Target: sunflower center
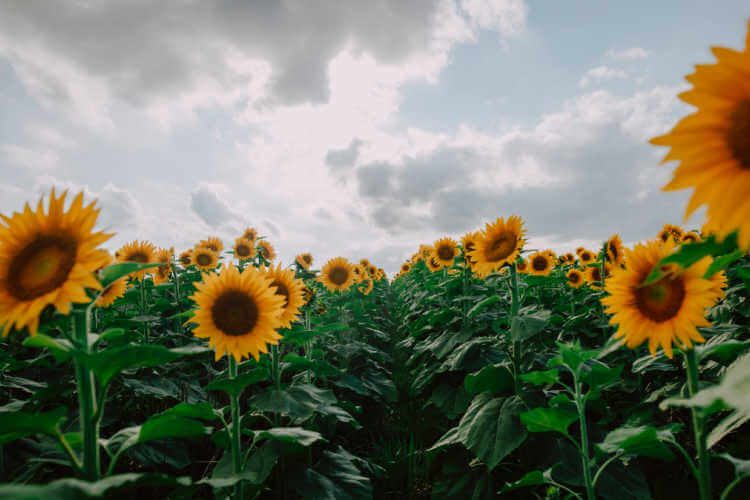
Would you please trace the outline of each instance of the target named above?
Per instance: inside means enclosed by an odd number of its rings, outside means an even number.
[[[7,279],[7,286],[10,293],[17,299],[23,301],[30,300],[43,295],[56,289],[65,282],[75,263],[77,251],[76,241],[71,238],[59,235],[41,235],[19,252],[10,262]]]
[[[262,245],[259,249],[259,251],[261,255],[263,258],[268,260],[269,252],[267,248],[263,246]]]
[[[348,280],[349,276],[348,272],[345,268],[341,267],[334,267],[329,274],[329,278],[331,282],[335,284],[340,286],[344,284]]]
[[[569,276],[569,278],[570,282],[576,284],[579,282],[581,277],[579,273],[571,273]]]
[[[731,115],[731,122],[727,134],[727,140],[729,148],[735,158],[743,169],[750,170],[750,98],[740,103]]]
[[[196,256],[196,263],[201,266],[206,266],[210,265],[212,258],[208,255],[203,253]]]
[[[601,281],[601,270],[599,266],[592,268],[591,276],[594,281]]]
[[[507,234],[501,234],[488,245],[485,251],[486,260],[492,262],[496,262],[506,258],[516,249],[517,238],[515,235]]]
[[[305,263],[310,264],[311,262],[311,256],[307,255],[303,255],[302,258],[302,259]]]
[[[258,308],[254,300],[245,293],[238,290],[228,290],[216,299],[211,309],[212,318],[215,325],[222,333],[231,336],[239,336],[244,335],[251,331],[257,323],[259,318],[259,313]]]
[[[546,258],[542,256],[538,256],[533,259],[532,264],[532,268],[537,271],[544,271],[548,267]]]
[[[284,306],[286,307],[289,302],[289,291],[287,287],[283,283],[278,280],[274,280],[271,285],[272,286],[276,287],[276,294],[281,295],[285,298],[285,302]]]
[[[588,252],[582,252],[580,256],[580,259],[585,262],[588,262],[593,260],[593,255]]]
[[[138,251],[137,251],[127,256],[126,261],[144,263],[148,263],[149,259],[149,257],[146,253]]]
[[[401,269],[405,272],[409,271],[409,266],[404,264]]]
[[[682,278],[677,278],[673,279],[665,278],[656,283],[640,288],[636,289],[636,304],[638,308],[643,315],[656,322],[663,322],[671,319],[677,315],[681,308],[686,294],[685,286]]]
[[[437,254],[440,259],[443,260],[449,260],[453,258],[454,258],[454,252],[452,248],[446,245],[442,246],[440,246],[437,250]]]
[[[249,256],[251,252],[249,247],[247,245],[241,244],[236,247],[236,252],[239,257],[245,257]]]

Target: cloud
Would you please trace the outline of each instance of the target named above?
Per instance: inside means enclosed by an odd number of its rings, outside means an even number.
[[[633,47],[627,49],[619,50],[609,49],[605,54],[605,56],[611,59],[620,61],[627,60],[633,60],[644,59],[649,58],[650,52],[640,47]]]
[[[14,144],[5,144],[0,146],[0,157],[2,160],[2,164],[17,168],[36,170],[48,170],[56,168],[58,163],[59,157],[54,151],[34,149]]]
[[[524,30],[528,13],[528,9],[523,0],[460,0],[461,9],[468,14],[470,22],[485,30],[496,30],[503,37],[515,36]]]
[[[587,71],[583,77],[579,80],[579,87],[584,88],[594,81],[599,81],[625,78],[629,75],[623,71],[605,66],[598,66]]]
[[[343,169],[354,166],[359,156],[359,150],[363,143],[359,138],[354,138],[346,149],[332,149],[327,152],[325,158],[325,163],[334,170]]]

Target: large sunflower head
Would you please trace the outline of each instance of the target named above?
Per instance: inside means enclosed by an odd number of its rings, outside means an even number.
[[[646,244],[638,244],[631,250],[625,250],[628,267],[616,270],[606,282],[605,289],[609,295],[601,301],[607,307],[606,312],[613,315],[609,322],[618,326],[615,338],[624,338],[628,348],[634,348],[646,341],[653,356],[660,345],[668,357],[673,357],[673,343],[683,348],[690,348],[693,342],[705,342],[696,327],[711,325],[705,318],[705,312],[722,293],[715,283],[702,277],[712,262],[710,258],[703,259],[680,273],[669,273],[657,281],[646,286],[642,284],[662,258],[672,253],[675,246],[672,242],[662,243],[657,240]]]
[[[161,265],[154,270],[153,275],[154,284],[160,284],[169,280],[173,269],[172,264],[172,259],[174,252],[174,248],[168,249],[159,249],[155,256],[154,262],[159,262]]]
[[[188,250],[184,251],[180,254],[179,259],[181,265],[186,268],[193,264],[192,257],[192,252],[191,250]]]
[[[296,279],[294,271],[289,269],[283,269],[279,263],[276,267],[271,266],[265,273],[266,276],[272,279],[271,286],[275,288],[275,293],[285,298],[283,313],[280,318],[283,328],[289,328],[297,318],[300,309],[305,303],[304,296],[304,284],[301,279]]]
[[[15,212],[11,217],[2,216],[0,227],[0,326],[4,326],[3,335],[7,335],[11,329],[27,328],[32,335],[37,334],[39,315],[46,306],[51,305],[64,314],[69,313],[71,303],[86,303],[90,301],[85,288],[98,289],[102,288],[93,273],[110,261],[109,253],[97,248],[113,235],[93,231],[99,211],[93,202],[85,207],[83,203],[83,193],[79,193],[72,202],[67,212],[64,211],[66,192],[58,198],[52,188],[46,214],[41,198],[34,212],[27,203],[22,213]]]
[[[548,251],[539,251],[529,256],[529,273],[538,276],[546,276],[550,274],[554,265],[554,259],[549,255]]]
[[[276,258],[276,253],[274,248],[271,243],[266,240],[260,240],[257,244],[257,248],[258,252],[262,258],[269,262]]]
[[[493,271],[499,269],[506,263],[511,263],[515,261],[525,241],[524,237],[525,231],[522,219],[516,216],[510,216],[506,221],[501,217],[491,224],[487,223],[476,242],[476,248],[469,253],[469,258],[476,263],[474,267],[479,274],[487,275]]]
[[[220,255],[224,248],[222,241],[217,237],[210,237],[200,241],[197,246],[198,246],[207,248]]]
[[[118,250],[118,262],[135,262],[144,264],[157,262],[155,261],[157,249],[154,245],[147,241],[143,241],[135,240],[125,245]],[[146,274],[152,272],[150,269],[133,272],[129,275],[137,280],[142,280]]]
[[[318,279],[331,291],[341,291],[349,289],[354,281],[354,275],[351,263],[346,259],[342,257],[337,257],[328,261],[322,269]]]
[[[284,311],[285,297],[276,293],[276,288],[271,286],[272,279],[253,267],[249,267],[240,273],[235,266],[224,266],[219,274],[212,273],[203,275],[205,281],[195,284],[196,292],[190,297],[198,306],[193,317],[189,321],[198,325],[193,332],[196,337],[209,339],[209,345],[214,348],[217,362],[224,354],[231,355],[238,361],[251,355],[258,361],[260,353],[267,353],[267,344],[277,344],[281,336],[276,331],[282,324],[281,317]]]
[[[707,218],[715,224],[720,239],[737,229],[741,248],[750,248],[750,150],[750,87],[747,82],[750,71],[750,22],[745,48],[742,52],[722,47],[713,47],[712,51],[718,60],[716,64],[696,65],[696,71],[685,78],[694,88],[679,94],[681,100],[696,107],[697,111],[679,121],[668,134],[651,139],[651,143],[672,148],[662,162],[676,160],[680,162],[673,174],[671,182],[664,186],[664,190],[695,188],[686,209],[686,218],[703,204],[707,205]]]
[[[255,242],[258,236],[258,232],[255,228],[249,227],[250,228],[246,228],[242,236],[242,238]]]
[[[443,238],[436,241],[433,246],[433,254],[440,263],[447,267],[451,267],[459,253],[457,242],[450,238]]]
[[[126,278],[120,278],[109,285],[101,292],[94,304],[98,307],[105,308],[109,307],[119,298],[123,296],[128,286]]]
[[[615,264],[620,265],[624,263],[624,250],[620,236],[617,234],[613,234],[609,239],[606,244],[606,251],[609,261]]]
[[[568,279],[566,283],[570,286],[574,288],[578,288],[582,286],[585,282],[584,275],[579,269],[571,269],[565,274]]]
[[[309,269],[313,262],[313,258],[311,254],[306,252],[296,256],[295,261],[299,266],[306,270]]]
[[[217,253],[205,247],[196,247],[192,252],[193,263],[200,271],[211,271],[215,269],[219,261]]]
[[[585,266],[592,263],[596,261],[596,255],[592,252],[586,249],[582,249],[582,251],[578,254],[581,265]]]
[[[233,251],[236,258],[242,262],[254,258],[256,254],[256,251],[254,241],[244,238],[237,238],[233,247]]]

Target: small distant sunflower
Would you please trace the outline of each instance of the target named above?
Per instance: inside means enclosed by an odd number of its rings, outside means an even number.
[[[469,255],[471,260],[476,262],[475,269],[481,274],[486,275],[500,268],[506,263],[511,263],[515,261],[525,241],[523,237],[525,233],[522,218],[515,216],[509,216],[506,222],[501,216],[493,224],[487,223],[476,242],[476,248]]]
[[[443,238],[436,241],[433,246],[434,249],[432,253],[438,261],[446,267],[450,267],[453,265],[455,258],[459,253],[457,242],[450,238]]]
[[[435,257],[431,255],[428,259],[424,260],[427,266],[432,272],[436,272],[440,270],[444,267]]]
[[[243,232],[242,238],[255,242],[258,236],[258,231],[254,228],[250,227],[250,228],[245,229],[244,234]]]
[[[192,252],[191,250],[188,250],[184,251],[180,254],[179,259],[181,265],[186,268],[193,264],[192,259]]]
[[[349,289],[354,280],[354,275],[351,263],[346,259],[342,257],[337,257],[328,261],[322,269],[319,279],[330,291],[341,291]]]
[[[316,294],[317,293],[315,288],[305,285],[303,288],[303,297],[305,304],[309,304],[315,298]]]
[[[577,247],[575,251],[577,256],[578,254],[580,257],[581,252],[586,251],[586,249],[584,247],[581,246]]]
[[[370,265],[366,267],[367,273],[372,277],[374,277],[377,273],[377,267],[371,264]]]
[[[564,257],[567,263],[571,265],[575,264],[576,260],[576,256],[572,253],[569,252],[569,253],[564,254]]]
[[[466,262],[470,262],[470,253],[474,250],[476,246],[476,242],[480,235],[480,232],[468,232],[463,236],[461,240],[461,244],[463,251],[464,258]]]
[[[402,264],[400,269],[402,273],[407,273],[410,271],[411,267],[411,265],[407,262],[406,262]]]
[[[365,295],[369,295],[369,293],[373,290],[374,284],[373,285],[373,280],[366,280],[366,284],[358,286],[358,290]]]
[[[366,268],[371,265],[368,259],[364,258],[362,258],[359,262],[359,264]]]
[[[578,288],[582,286],[585,282],[584,275],[580,270],[576,269],[571,269],[565,274],[568,279],[566,283],[570,286],[574,288]]]
[[[354,277],[354,283],[360,283],[368,278],[366,268],[360,264],[352,264],[352,270]]]
[[[279,263],[276,267],[270,267],[265,273],[266,277],[272,278],[271,286],[276,288],[276,295],[282,295],[285,299],[283,312],[280,317],[281,325],[284,328],[289,328],[293,322],[297,320],[300,308],[305,304],[303,294],[304,284],[301,279],[296,279],[294,271],[289,269],[283,269]]]
[[[659,240],[661,240],[662,243],[666,243],[670,241],[674,241],[674,238],[672,232],[668,229],[662,229],[658,234],[657,236]]]
[[[110,307],[117,299],[122,297],[127,289],[127,283],[126,278],[120,278],[109,285],[103,290],[95,302],[95,306],[103,308]]]
[[[262,240],[257,243],[258,251],[261,256],[265,260],[270,262],[276,258],[276,254],[273,246],[266,240]]]
[[[703,259],[680,273],[668,275],[646,287],[642,284],[662,258],[671,254],[675,247],[673,243],[650,242],[636,245],[633,250],[625,249],[628,267],[617,271],[606,283],[605,291],[610,295],[600,300],[607,307],[606,312],[613,315],[609,324],[619,325],[615,338],[624,338],[627,346],[632,349],[647,341],[652,356],[660,345],[670,359],[673,355],[673,343],[685,348],[690,348],[693,342],[705,342],[696,327],[711,325],[705,318],[705,312],[723,292],[717,289],[716,284],[702,277],[711,263],[711,258]]]
[[[418,253],[421,257],[423,260],[428,258],[432,255],[433,247],[429,245],[427,245],[421,244],[419,248]]]
[[[304,253],[296,256],[295,261],[305,270],[309,269],[313,261],[313,256],[309,253]]]
[[[204,282],[194,283],[197,291],[190,297],[198,306],[194,316],[188,321],[198,324],[193,333],[196,337],[209,339],[209,345],[214,348],[217,362],[224,354],[233,356],[238,362],[244,357],[252,356],[258,361],[260,353],[267,353],[267,344],[277,344],[281,336],[275,330],[282,326],[281,316],[284,310],[284,297],[275,293],[275,289],[271,287],[271,279],[253,267],[248,267],[241,274],[235,266],[224,266],[219,274],[204,274]]]
[[[700,236],[695,232],[691,231],[683,234],[682,239],[681,237],[680,243],[692,243],[700,241]]]
[[[622,242],[620,236],[617,234],[613,234],[609,239],[606,244],[606,251],[609,261],[615,264],[620,265],[624,263],[624,250]]]
[[[543,253],[544,253],[551,259],[553,263],[557,260],[557,254],[553,251],[549,249],[548,250],[544,250]]]
[[[222,241],[217,237],[210,237],[200,241],[197,246],[198,246],[210,249],[219,255],[223,251],[224,247]]]
[[[165,282],[170,279],[172,270],[172,258],[174,251],[173,247],[169,249],[160,249],[156,254],[154,261],[162,264],[154,270],[153,275],[154,284],[157,285]]]
[[[528,271],[528,262],[524,259],[522,258],[516,261],[516,266],[518,273],[527,273]]]
[[[7,336],[10,330],[27,327],[31,335],[35,335],[38,329],[39,315],[46,306],[52,305],[63,314],[68,314],[72,303],[86,303],[90,301],[85,289],[102,289],[93,272],[109,263],[110,255],[97,247],[113,236],[100,232],[92,232],[99,212],[94,202],[84,207],[82,192],[77,195],[66,213],[64,209],[66,191],[58,199],[52,188],[46,215],[41,198],[34,212],[27,203],[22,213],[16,212],[10,217],[2,216],[0,226],[0,326],[4,326],[3,335]]]
[[[546,276],[550,274],[552,270],[554,261],[546,251],[536,252],[529,257],[529,273],[538,276]]]
[[[155,260],[157,248],[148,241],[140,241],[136,240],[125,245],[118,250],[119,255],[118,262],[135,262],[144,264],[157,262]],[[146,274],[153,271],[150,269],[132,272],[130,276],[137,280],[142,280]]]
[[[236,258],[242,262],[251,259],[255,257],[256,251],[254,241],[243,237],[244,238],[237,238],[233,247],[233,251]]]
[[[590,251],[586,249],[582,249],[582,250],[578,255],[582,266],[586,266],[596,261],[596,255]]]
[[[600,289],[601,285],[601,266],[598,264],[592,266],[586,267],[584,271],[585,280],[588,285],[595,289]],[[605,278],[608,278],[610,276],[612,267],[610,263],[605,263]]]
[[[193,263],[200,271],[211,271],[215,269],[218,264],[218,255],[210,249],[203,247],[197,247],[192,252]]]

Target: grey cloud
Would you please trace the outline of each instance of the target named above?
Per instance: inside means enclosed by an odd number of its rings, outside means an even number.
[[[190,205],[194,212],[207,224],[212,227],[218,227],[224,225],[237,219],[237,215],[229,206],[226,201],[222,199],[216,191],[207,185],[202,185],[191,193]]]
[[[359,156],[359,151],[364,142],[355,137],[347,148],[335,150],[337,149],[330,150],[326,153],[325,162],[332,170],[342,170],[348,167],[353,167],[355,164]]]

